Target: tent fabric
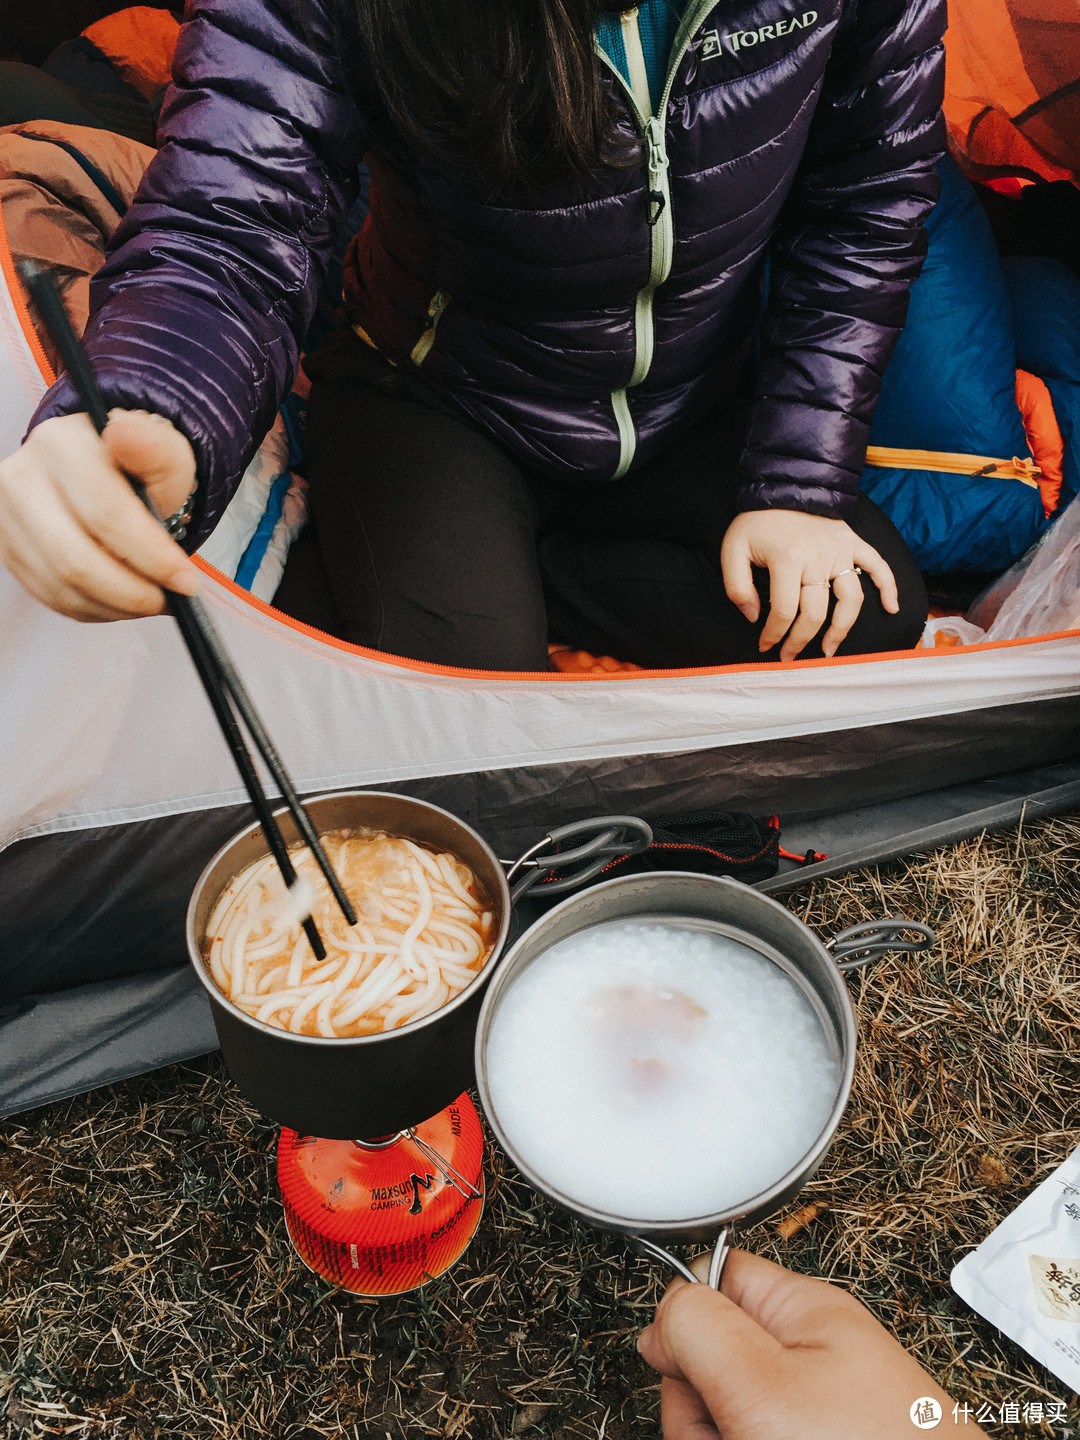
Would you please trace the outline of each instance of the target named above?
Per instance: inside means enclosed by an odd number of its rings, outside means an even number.
[[[256,704],[272,721],[274,736],[301,790],[314,791],[472,773],[602,763],[617,757],[680,754],[848,731],[931,716],[967,715],[1020,701],[1046,700],[1080,691],[1080,634],[1009,643],[1008,660],[996,646],[759,666],[699,672],[634,672],[614,677],[472,675],[395,662],[326,639],[282,619],[207,571],[203,597],[224,640],[237,657]],[[237,804],[245,798],[211,716],[193,682],[179,637],[166,617],[91,628],[45,613],[6,576],[0,578],[0,607],[5,615],[4,706],[12,720],[0,737],[0,839],[5,840]],[[41,719],[49,716],[49,746],[42,745]]]
[[[822,734],[664,754],[629,753],[565,763],[550,762],[408,778],[373,786],[362,778],[340,788],[385,788],[443,806],[477,828],[502,856],[513,857],[557,824],[607,813],[638,813],[649,819],[724,805],[756,815],[779,813],[785,846],[790,828],[857,807],[885,804],[1026,766],[1068,761],[1080,748],[1074,694],[1057,699],[885,723],[860,729],[828,729]],[[55,990],[109,976],[184,965],[184,913],[196,880],[209,857],[250,820],[250,807],[240,803],[50,831],[16,841],[0,853],[0,884],[6,900],[0,916],[0,1004],[38,990]]]
[[[180,28],[178,21],[168,11],[146,6],[133,6],[114,13],[90,25],[81,33],[107,58],[124,81],[144,99],[149,100],[169,81]]]
[[[1074,0],[980,0],[976,3],[950,5],[946,39],[945,113],[951,150],[974,179],[1016,174],[1034,180],[1076,180],[1080,170],[1080,17]]]
[[[0,1118],[216,1050],[218,1045],[207,1000],[193,973],[187,967],[71,988],[63,993],[40,996],[22,1003],[0,1007]]]

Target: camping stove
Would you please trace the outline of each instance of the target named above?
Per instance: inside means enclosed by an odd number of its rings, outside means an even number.
[[[348,1291],[371,1298],[403,1294],[446,1272],[462,1256],[475,1232],[483,1210],[482,1133],[477,1111],[464,1093],[434,1117],[392,1135],[364,1141],[324,1139],[282,1129],[277,1152],[278,1177],[289,1237],[304,1263],[319,1276]]]

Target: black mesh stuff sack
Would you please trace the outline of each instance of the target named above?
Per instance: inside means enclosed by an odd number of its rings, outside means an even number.
[[[640,854],[613,859],[590,883],[626,875],[681,871],[735,878],[750,885],[777,874],[781,856],[807,864],[821,857],[810,851],[806,856],[789,854],[780,847],[780,822],[777,816],[758,819],[744,812],[700,811],[652,820],[653,844]],[[562,878],[558,870],[550,871],[529,898],[544,901],[544,885]]]

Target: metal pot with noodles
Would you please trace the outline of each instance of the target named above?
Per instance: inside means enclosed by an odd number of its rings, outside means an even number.
[[[199,878],[188,911],[188,946],[198,976],[208,995],[225,1061],[235,1082],[261,1111],[298,1132],[345,1140],[400,1131],[442,1110],[473,1082],[473,1035],[487,976],[507,937],[511,908],[507,879],[492,850],[472,829],[441,808],[403,796],[373,792],[341,792],[311,800],[306,806],[359,917],[356,927],[347,926],[309,853],[301,848],[287,812],[278,817],[299,875],[311,886],[312,914],[327,951],[317,960],[301,925],[303,905],[287,892],[258,825],[250,826],[220,850]]]

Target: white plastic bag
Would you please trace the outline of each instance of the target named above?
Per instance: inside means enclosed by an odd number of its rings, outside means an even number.
[[[965,619],[985,630],[988,642],[1054,633],[1080,627],[1080,498],[1079,494],[1069,504],[1036,544],[976,599]]]
[[[951,1276],[952,1289],[969,1305],[1076,1391],[1080,1389],[1080,1148],[1022,1202],[985,1241],[956,1265]]]
[[[978,626],[959,616],[932,617],[926,621],[920,643],[922,648],[934,649],[938,647],[937,637],[941,634],[944,643],[950,646],[958,645],[963,646],[977,644],[986,639],[984,631]]]

